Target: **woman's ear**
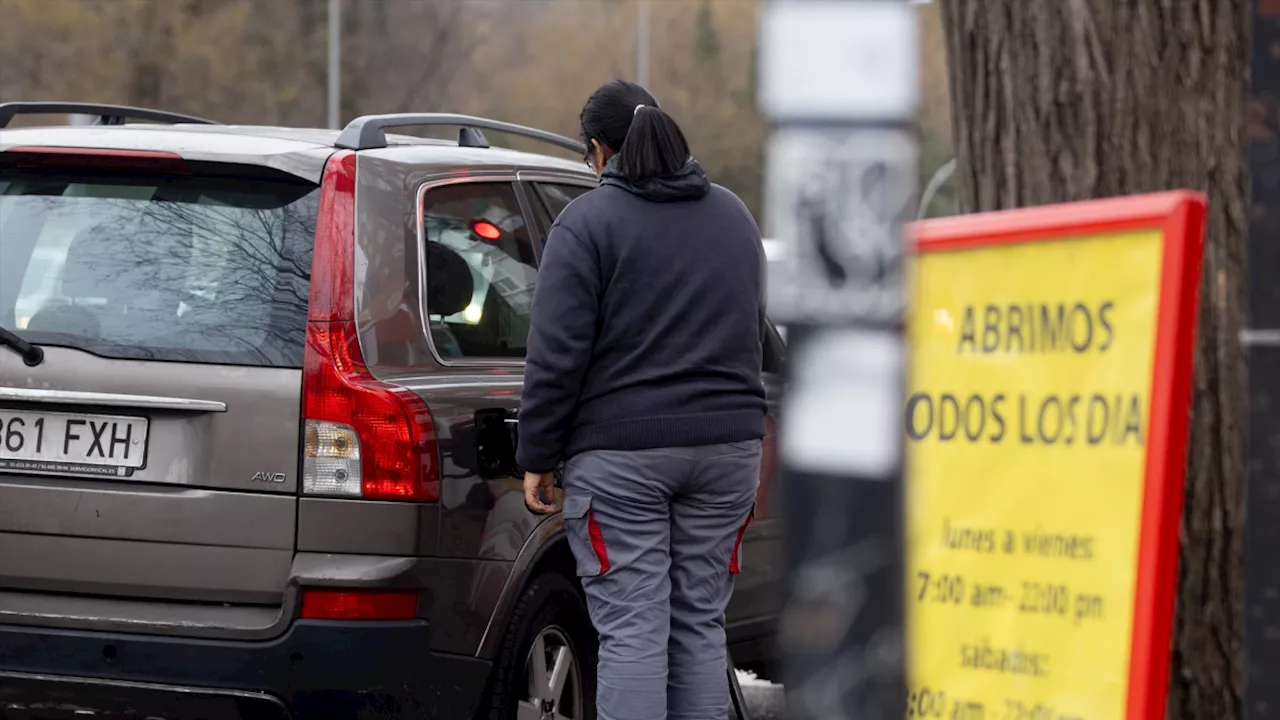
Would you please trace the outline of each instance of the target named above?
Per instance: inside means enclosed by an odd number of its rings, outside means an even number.
[[[595,171],[597,175],[601,175],[607,160],[606,154],[603,147],[598,140],[590,139],[591,147],[591,155]]]

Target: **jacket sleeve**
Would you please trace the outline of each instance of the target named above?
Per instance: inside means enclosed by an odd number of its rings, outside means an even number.
[[[601,294],[600,268],[596,252],[570,230],[556,223],[550,231],[541,261],[533,302],[520,413],[517,461],[528,472],[547,472],[553,470],[563,458],[586,370],[593,354]]]
[[[760,277],[758,307],[759,332],[762,348],[762,360],[763,358],[763,349],[767,344],[766,339],[768,335],[768,319],[767,310],[768,288],[769,262],[763,246],[763,240],[758,240],[760,263]]]
[[[754,239],[759,265],[758,298],[758,332],[763,356],[763,350],[767,343],[768,331],[767,303],[768,289],[769,263],[764,246],[762,234],[756,220],[747,207],[737,195],[730,192],[728,193],[735,201],[744,221],[744,230]]]

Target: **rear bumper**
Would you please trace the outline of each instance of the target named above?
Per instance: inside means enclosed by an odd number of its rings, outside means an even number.
[[[266,642],[236,642],[83,632],[0,626],[0,717],[11,718],[168,718],[271,720],[327,718],[407,718],[440,717],[472,718],[484,694],[491,663],[471,657],[431,652],[429,626],[423,621],[391,622],[337,622],[299,621],[283,636]]]

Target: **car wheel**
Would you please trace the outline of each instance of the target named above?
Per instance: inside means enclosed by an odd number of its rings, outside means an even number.
[[[583,600],[574,585],[559,574],[547,573],[535,578],[524,591],[513,612],[496,662],[488,717],[492,720],[595,720],[597,638],[591,626]]]

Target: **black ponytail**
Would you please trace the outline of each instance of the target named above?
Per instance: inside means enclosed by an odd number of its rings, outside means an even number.
[[[678,124],[658,106],[656,99],[640,85],[624,80],[614,80],[600,87],[587,101],[580,116],[582,138],[589,148],[593,139],[618,155],[618,171],[630,182],[639,183],[650,179],[675,175],[684,167],[690,156],[688,143]]]
[[[619,152],[619,170],[630,182],[638,182],[650,178],[675,175],[687,163],[690,153],[685,136],[675,121],[660,108],[644,105],[635,108],[632,123]]]

